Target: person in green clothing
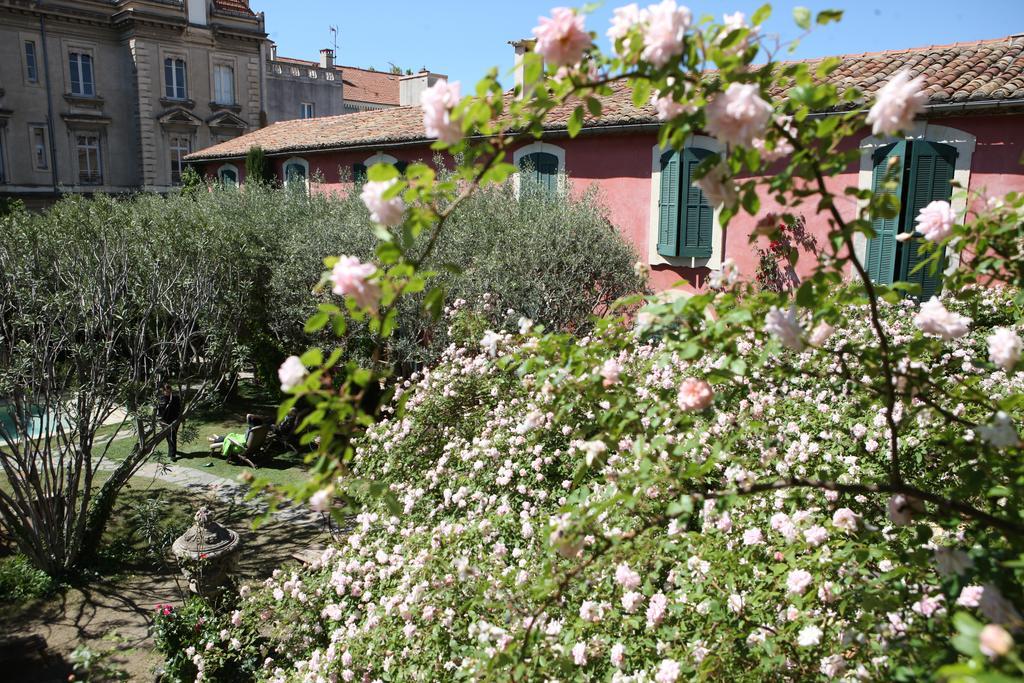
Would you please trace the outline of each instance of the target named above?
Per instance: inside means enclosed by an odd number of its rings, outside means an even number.
[[[222,436],[214,435],[209,438],[211,452],[215,453],[219,451],[226,459],[233,459],[246,451],[249,436],[254,429],[261,427],[265,424],[264,419],[256,415],[246,414],[247,430],[243,433],[231,433]]]

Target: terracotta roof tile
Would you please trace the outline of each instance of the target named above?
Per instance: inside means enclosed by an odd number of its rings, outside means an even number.
[[[940,104],[990,100],[1024,100],[1024,35],[997,40],[842,56],[840,65],[828,78],[842,90],[857,86],[868,98],[897,71],[908,67],[915,75],[924,74],[931,104]],[[243,156],[250,147],[258,144],[269,154],[332,148],[368,146],[424,140],[420,107],[398,107],[330,117],[282,122],[189,155],[189,159],[196,160]],[[657,122],[652,106],[633,106],[630,88],[623,83],[615,83],[612,94],[603,99],[603,112],[599,120],[589,119],[585,125],[591,128]],[[563,128],[575,105],[567,104],[552,111],[545,126],[552,129]],[[805,60],[813,66],[822,60]]]
[[[359,102],[397,106],[400,102],[399,85],[400,75],[377,71],[373,71],[347,66],[337,66],[338,70],[341,72],[344,86],[343,95],[344,99]]]

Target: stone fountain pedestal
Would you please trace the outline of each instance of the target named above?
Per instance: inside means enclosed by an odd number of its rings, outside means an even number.
[[[173,542],[172,551],[191,591],[202,596],[210,596],[226,583],[235,567],[240,549],[239,537],[235,531],[224,527],[214,521],[208,508],[202,507],[196,512],[194,524]]]

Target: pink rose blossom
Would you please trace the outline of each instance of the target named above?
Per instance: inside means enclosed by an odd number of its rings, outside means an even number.
[[[779,339],[782,344],[788,348],[798,351],[803,350],[803,342],[801,338],[801,329],[796,316],[796,309],[793,305],[785,312],[772,305],[765,319],[764,331]]]
[[[1014,642],[1012,637],[1006,629],[997,624],[989,624],[981,629],[979,636],[979,650],[985,655],[991,658],[999,657],[1007,655],[1014,648]]]
[[[823,632],[818,626],[812,624],[805,627],[799,631],[797,639],[797,644],[802,647],[812,647],[820,644]]]
[[[650,6],[647,10],[647,22],[644,33],[644,47],[641,57],[657,68],[661,68],[683,52],[683,39],[693,19],[690,10],[684,6],[677,6],[675,0],[664,0],[659,4]]]
[[[953,226],[956,220],[956,216],[949,202],[938,200],[930,203],[921,209],[916,219],[916,228],[926,240],[937,243],[947,238],[952,232]]]
[[[308,374],[307,370],[299,357],[294,355],[288,357],[279,368],[278,374],[281,384],[281,390],[288,393],[302,382]]]
[[[628,613],[633,613],[642,602],[644,597],[640,592],[630,591],[624,594],[621,601],[624,610]]]
[[[660,663],[654,679],[656,683],[675,683],[679,676],[680,672],[680,664],[674,660],[666,659]]]
[[[641,578],[639,574],[633,570],[625,563],[621,563],[616,568],[615,579],[617,583],[627,590],[632,590],[640,586],[641,582]]]
[[[983,586],[977,585],[968,585],[962,589],[956,603],[959,606],[974,608],[979,606],[984,590]]]
[[[751,146],[754,139],[763,135],[772,115],[772,106],[760,97],[759,87],[753,84],[731,83],[726,90],[713,98],[706,106],[706,128],[710,133],[723,142],[730,145]]]
[[[610,650],[610,660],[613,666],[617,668],[621,668],[624,660],[624,645],[621,643],[615,643]]]
[[[432,86],[421,93],[421,105],[423,112],[425,133],[429,137],[434,137],[448,144],[457,144],[462,138],[461,121],[451,117],[452,110],[458,103],[460,99],[460,82],[449,83],[444,80],[439,80]]]
[[[971,322],[970,318],[948,311],[937,297],[933,297],[921,305],[919,311],[914,319],[915,326],[926,334],[939,337],[946,340],[958,339],[968,333]]]
[[[712,404],[714,397],[714,391],[707,381],[690,377],[684,380],[679,390],[677,398],[677,403],[682,410],[687,411],[697,411],[705,409]]]
[[[833,515],[832,520],[834,526],[845,531],[856,531],[858,524],[858,515],[848,508],[844,507],[836,510]]]
[[[1012,330],[1008,328],[997,328],[986,338],[990,361],[1009,373],[1014,368],[1020,359],[1024,345],[1021,338]]]
[[[616,359],[612,358],[605,361],[602,366],[599,373],[603,380],[603,386],[607,388],[620,382],[620,374],[622,370],[622,366]]]
[[[824,543],[828,537],[828,531],[823,527],[819,525],[815,525],[805,530],[803,533],[805,541],[810,545],[816,547]]]
[[[392,197],[387,199],[382,195],[398,181],[393,178],[387,181],[369,181],[365,183],[360,196],[363,202],[370,211],[370,217],[373,222],[389,226],[396,226],[402,222],[406,206],[404,200],[399,196]]]
[[[945,613],[945,609],[943,605],[944,600],[944,596],[940,594],[938,595],[927,595],[923,596],[916,602],[912,606],[913,611],[927,618]]]
[[[360,262],[358,258],[353,256],[341,256],[333,268],[329,278],[333,284],[332,293],[341,296],[351,296],[359,307],[367,309],[376,309],[381,296],[380,286],[368,280],[376,273],[377,269],[373,264]]]
[[[797,569],[792,571],[788,574],[786,583],[788,592],[792,594],[803,594],[811,584],[812,580],[812,576],[808,571],[801,569]]]
[[[559,66],[572,66],[580,62],[585,51],[591,44],[591,39],[584,27],[584,18],[567,7],[553,8],[551,17],[540,17],[538,26],[532,31],[536,39],[535,52],[539,54],[549,63]]]
[[[738,11],[732,14],[723,14],[723,25],[721,30],[716,37],[716,43],[721,43],[733,32],[742,29],[749,29],[748,34],[742,39],[729,48],[729,51],[734,53],[743,51],[749,46],[751,38],[757,35],[760,27],[748,27],[744,13]]]
[[[571,650],[574,663],[578,666],[585,666],[587,662],[586,645],[584,642],[577,642]]]
[[[685,113],[691,113],[695,111],[695,107],[692,105],[684,104],[676,101],[671,94],[661,96],[659,91],[655,91],[651,96],[651,103],[654,107],[659,121],[669,121]]]
[[[616,8],[611,21],[611,25],[606,34],[612,46],[612,53],[621,56],[618,50],[618,41],[626,37],[637,26],[646,20],[647,10],[641,10],[636,3],[631,3],[622,7]]]
[[[667,599],[665,595],[659,592],[652,596],[649,602],[646,614],[647,625],[649,628],[660,624],[664,618],[667,605]]]
[[[743,536],[743,544],[746,546],[760,545],[764,543],[764,538],[761,529],[757,528],[750,528],[745,530]]]
[[[819,348],[823,346],[828,339],[832,336],[835,331],[834,327],[825,321],[821,321],[812,330],[808,338],[808,343],[813,347]]]
[[[923,77],[911,78],[910,72],[905,69],[900,71],[878,91],[875,102],[869,111],[866,121],[872,125],[873,135],[893,135],[911,128],[915,116],[922,112],[928,100],[927,94],[923,91],[924,81]]]
[[[704,176],[697,180],[695,184],[701,189],[710,205],[715,208],[723,206],[732,207],[738,202],[738,192],[732,178],[729,177],[724,164],[720,163],[710,169]]]
[[[331,487],[327,487],[318,491],[311,496],[309,500],[309,507],[316,512],[327,512],[330,507],[333,491]]]

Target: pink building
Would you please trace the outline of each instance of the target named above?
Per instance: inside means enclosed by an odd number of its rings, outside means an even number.
[[[964,187],[994,195],[1024,190],[1024,35],[986,41],[846,56],[830,79],[842,87],[855,86],[870,94],[902,68],[925,77],[930,98],[926,113],[903,140],[873,138],[869,129],[847,141],[850,149],[860,149],[859,162],[831,181],[845,203],[838,208],[846,216],[855,217],[858,206],[840,195],[846,186],[873,187],[877,173],[894,154],[902,157],[905,176],[901,191],[902,213],[898,219],[875,221],[876,238],[856,244],[876,280],[918,279],[926,295],[937,286],[927,276],[911,275],[916,255],[916,242],[896,240],[899,233],[911,230],[918,209],[934,199],[952,199],[955,210],[965,209],[965,200],[951,195],[951,179]],[[746,277],[753,277],[759,259],[748,239],[759,218],[741,215],[725,231],[698,189],[689,184],[689,172],[704,155],[722,149],[714,138],[694,134],[680,154],[657,147],[658,122],[652,107],[635,108],[628,88],[620,87],[604,101],[602,118],[589,120],[579,136],[570,140],[564,127],[570,108],[554,112],[544,138],[518,147],[512,160],[535,180],[555,190],[580,194],[595,186],[611,220],[651,268],[651,286],[661,290],[684,278],[697,290],[730,257]],[[430,140],[424,138],[421,113],[415,106],[332,117],[281,122],[188,156],[209,177],[242,177],[247,149],[259,145],[273,161],[276,175],[290,183],[301,182],[317,192],[349,192],[372,163],[431,162]],[[827,217],[808,205],[803,213],[809,233],[820,238],[827,230]],[[778,208],[769,196],[761,196],[762,215]]]

